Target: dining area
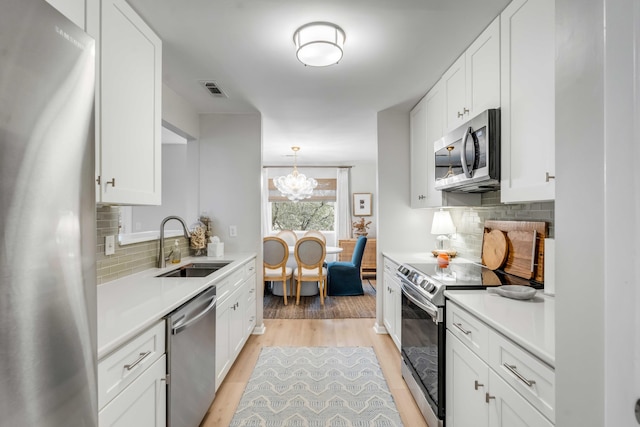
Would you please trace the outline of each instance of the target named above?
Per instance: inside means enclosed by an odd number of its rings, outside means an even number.
[[[301,297],[316,297],[319,301],[320,307],[324,307],[326,299],[332,296],[355,296],[364,294],[361,275],[361,262],[367,240],[366,236],[361,236],[356,243],[351,260],[345,261],[333,260],[344,250],[340,246],[327,245],[326,235],[319,230],[309,230],[302,232],[290,230],[281,230],[274,234],[263,238],[263,273],[266,286],[273,296],[281,297],[281,303],[286,306],[294,301],[297,307],[300,303]]]

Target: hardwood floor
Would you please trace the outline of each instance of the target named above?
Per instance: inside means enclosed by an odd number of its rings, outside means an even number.
[[[423,418],[401,375],[400,368],[400,355],[389,335],[376,334],[373,329],[375,319],[265,319],[266,333],[262,335],[251,335],[217,393],[214,401],[211,406],[200,427],[220,427],[229,425],[263,346],[369,346],[373,347],[380,364],[404,425],[408,427],[428,427]]]

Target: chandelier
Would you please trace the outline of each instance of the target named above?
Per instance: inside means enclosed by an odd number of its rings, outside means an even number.
[[[296,202],[311,197],[313,190],[318,184],[314,178],[307,178],[304,174],[300,174],[297,169],[297,153],[300,149],[300,147],[295,146],[290,148],[294,151],[294,167],[292,173],[285,176],[274,177],[273,182],[275,186],[280,192],[282,196],[286,197],[290,200]]]
[[[345,34],[343,30],[335,24],[327,22],[312,22],[301,27],[296,30],[293,37],[294,43],[296,47],[296,54],[299,61],[306,65],[317,67],[323,67],[335,64],[339,62],[343,55],[343,48],[345,40]]]

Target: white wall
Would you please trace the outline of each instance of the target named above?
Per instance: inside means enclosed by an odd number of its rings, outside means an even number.
[[[208,214],[213,219],[213,231],[225,244],[225,252],[261,252],[261,228],[261,120],[259,114],[212,114],[200,116],[201,123],[200,132],[200,180],[200,211]],[[229,237],[229,228],[232,224],[237,227],[237,237]]]
[[[182,217],[189,227],[197,218],[197,211],[189,208],[188,190],[192,182],[188,174],[189,166],[187,158],[187,145],[162,144],[162,206],[132,206],[132,233],[144,231],[158,230],[161,222],[166,216],[175,215]],[[178,222],[171,221],[166,224],[166,230],[182,230]]]
[[[190,139],[198,139],[200,132],[200,125],[199,116],[196,110],[182,97],[165,84],[162,84],[162,116],[163,124],[177,133]]]
[[[354,163],[350,173],[350,189],[351,193],[372,193],[372,216],[368,217],[365,217],[365,221],[371,221],[370,227],[368,230],[368,238],[377,238],[377,217],[375,207],[377,203],[377,190],[376,186],[377,182],[377,166],[376,162],[357,162],[359,163]],[[359,221],[361,217],[353,217],[353,210],[351,210],[351,214],[352,222]],[[353,198],[351,197],[351,203],[353,203]]]
[[[375,203],[377,210],[378,227],[377,231],[378,271],[382,271],[383,261],[381,254],[385,252],[423,252],[430,251],[433,246],[433,239],[429,232],[433,214],[432,210],[412,209],[410,205],[409,137],[409,116],[408,112],[393,110],[386,110],[378,113],[378,128],[377,203]],[[382,292],[377,292],[377,323],[376,328],[383,329],[382,314],[383,307]]]

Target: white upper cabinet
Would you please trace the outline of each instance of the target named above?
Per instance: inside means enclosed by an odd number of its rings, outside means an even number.
[[[100,9],[99,54],[96,99],[96,181],[99,187],[97,194],[97,203],[140,205],[159,205],[161,201],[161,86],[162,44],[160,39],[132,8],[123,0],[102,0]]]
[[[50,4],[69,19],[76,24],[79,28],[85,29],[85,0],[45,0]]]
[[[426,98],[424,98],[410,111],[410,149],[411,171],[410,191],[411,195],[411,208],[427,207],[426,200],[428,175],[427,164],[427,142],[426,121],[427,117],[426,112]]]
[[[555,165],[555,86],[554,82],[555,46],[555,0],[514,0],[501,14],[501,148],[501,201],[505,203],[528,202],[555,199]]]
[[[444,103],[445,97],[444,80],[440,80],[413,109],[410,114],[410,140],[411,162],[411,208],[425,208],[447,206],[479,205],[481,196],[477,194],[444,192],[435,189],[435,167],[434,142],[441,138],[444,133],[445,107]]]
[[[476,115],[487,109],[500,107],[500,19],[498,16],[445,73],[442,78],[445,94],[445,119],[444,128],[445,132],[451,131]]]

